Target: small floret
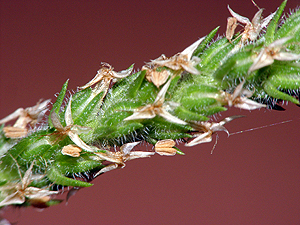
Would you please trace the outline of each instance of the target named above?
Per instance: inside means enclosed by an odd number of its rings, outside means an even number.
[[[29,186],[33,180],[37,180],[42,179],[43,175],[37,175],[33,176],[32,173],[33,166],[35,161],[33,161],[30,166],[28,170],[25,173],[23,178],[22,176],[19,167],[17,163],[19,175],[21,179],[22,180],[18,183],[10,183],[0,187],[0,191],[1,191],[8,194],[7,195],[5,199],[0,202],[0,207],[7,205],[18,204],[23,204],[27,198],[29,202],[32,201],[37,205],[40,204],[50,201],[50,195],[58,194],[60,192],[56,191],[51,191],[44,189],[33,187],[29,187]]]
[[[262,15],[263,9],[259,9],[259,10],[254,16],[251,22],[248,18],[242,16],[234,12],[228,5],[228,9],[230,13],[235,19],[230,19],[228,24],[227,25],[226,37],[230,42],[233,36],[234,32],[234,31],[237,25],[237,22],[244,24],[245,24],[244,30],[242,34],[241,33],[242,37],[240,42],[243,44],[244,43],[248,40],[252,41],[256,40],[262,29],[266,27],[269,23],[275,14],[277,12],[275,12],[271,14],[267,17],[263,19],[262,20]]]
[[[163,87],[159,92],[154,102],[154,103],[144,106],[135,110],[134,111],[133,115],[130,116],[124,119],[125,121],[130,120],[147,119],[151,119],[158,115],[170,122],[184,125],[188,123],[174,116],[167,111],[168,108],[171,108],[177,104],[173,103],[165,103],[165,95],[169,87],[171,80],[170,78],[169,80]]]
[[[41,103],[41,99],[35,106],[26,108],[25,109],[21,108],[17,109],[16,111],[4,118],[0,120],[0,124],[3,124],[9,122],[9,121],[17,119],[13,127],[9,126],[4,127],[4,132],[6,137],[11,138],[20,138],[25,137],[28,133],[28,125],[32,126],[33,127],[34,126],[41,121],[48,109],[47,107],[51,100],[49,99],[42,102]]]
[[[259,103],[248,98],[251,97],[253,94],[253,92],[243,88],[245,81],[243,81],[237,86],[232,95],[226,92],[223,92],[222,95],[224,99],[227,103],[229,107],[233,106],[237,108],[248,110],[254,110],[259,108],[266,107],[266,105]]]
[[[283,46],[286,42],[292,38],[293,37],[286,37],[277,40],[272,43],[268,46],[263,48],[255,59],[251,67],[249,68],[248,73],[250,73],[261,68],[268,66],[274,63],[274,60],[285,61],[290,61],[299,60],[300,58],[300,54],[295,54],[290,52],[284,51],[282,51],[283,47]]]
[[[113,71],[114,68],[110,65],[107,63],[102,63],[102,67],[99,71],[98,69],[96,76],[89,82],[85,85],[81,87],[78,88],[81,89],[85,89],[94,85],[95,85],[93,92],[98,94],[99,93],[103,91],[104,91],[104,95],[106,94],[108,89],[111,82],[111,81],[115,82],[130,75],[133,69],[133,66],[126,70],[125,70],[118,72]]]
[[[195,138],[193,140],[186,144],[185,145],[190,147],[193,146],[203,143],[210,142],[212,141],[212,136],[215,132],[220,131],[225,131],[229,136],[229,134],[228,130],[223,126],[227,123],[228,123],[234,119],[241,117],[243,116],[230,116],[232,117],[228,117],[218,123],[212,122],[204,122],[202,121],[198,123],[194,124],[194,128],[199,132],[194,135]]]
[[[180,72],[185,70],[186,71],[192,74],[199,74],[199,71],[194,67],[198,62],[199,64],[199,58],[197,57],[192,57],[193,52],[194,52],[199,45],[204,39],[206,37],[202,37],[184,50],[180,53],[178,53],[175,55],[169,58],[164,55],[164,54],[160,56],[160,57],[156,59],[151,61],[152,62],[147,64],[155,67],[159,66],[162,67],[166,67],[171,69],[175,71],[179,71]]]

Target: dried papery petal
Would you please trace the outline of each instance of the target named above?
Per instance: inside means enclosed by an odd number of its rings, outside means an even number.
[[[111,164],[107,166],[106,166],[99,171],[94,175],[96,177],[101,174],[104,173],[111,171],[120,167],[119,166],[118,164]]]
[[[0,202],[0,207],[7,205],[18,204],[23,204],[25,202],[25,198],[24,195],[19,195],[21,194],[18,191],[14,192],[15,193],[9,195],[4,199]]]
[[[61,152],[62,152],[63,155],[66,155],[74,157],[79,157],[80,155],[80,153],[82,150],[80,147],[76,146],[69,144],[71,145],[64,146]]]
[[[157,114],[165,119],[170,122],[173,123],[184,125],[185,125],[187,124],[188,123],[180,119],[175,116],[174,116],[167,111],[163,108],[161,108],[157,113]]]
[[[126,157],[126,161],[127,161],[140,158],[144,158],[149,157],[155,154],[154,152],[150,152],[138,151],[133,151],[129,154],[130,155]]]
[[[27,108],[25,110],[31,119],[30,124],[33,126],[41,121],[48,109],[48,105],[51,101],[51,99],[46,99],[48,100],[42,101],[40,100],[35,106]]]
[[[266,106],[265,104],[259,103],[255,101],[249,99],[245,97],[239,97],[239,99],[238,97],[234,103],[234,106],[237,108],[248,110],[253,110],[261,108],[265,108]]]
[[[263,48],[262,49],[258,55],[254,60],[252,65],[251,66],[248,71],[248,74],[254,71],[259,69],[270,65],[273,64],[274,60],[284,61],[288,61],[299,60],[300,58],[300,54],[296,54],[288,52],[282,52],[283,46],[286,42],[292,38],[293,37],[287,37],[276,40],[268,46]]]
[[[123,144],[120,148],[120,151],[124,153],[122,154],[128,155],[126,154],[130,154],[131,150],[137,145],[140,144],[140,140],[139,142],[135,142]]]
[[[28,187],[24,190],[24,194],[27,198],[32,199],[34,199],[42,201],[46,200],[49,201],[50,199],[49,195],[57,194],[60,192],[58,191],[51,191],[34,187]]]
[[[211,132],[208,132],[204,133],[195,135],[195,138],[191,141],[190,142],[185,144],[185,146],[191,147],[199,144],[204,143],[211,142],[212,140],[212,134]]]
[[[192,55],[197,48],[200,44],[205,38],[207,36],[205,36],[201,38],[196,41],[185,49],[179,54],[184,55],[186,55],[188,60],[190,60],[192,57]]]
[[[68,104],[65,111],[65,118],[66,126],[70,126],[74,124],[72,117],[71,107],[72,97],[71,95],[70,98],[68,102]]]
[[[226,37],[229,41],[230,43],[231,41],[232,37],[233,38],[235,30],[238,24],[237,23],[237,19],[234,17],[229,17],[227,20],[226,36]]]
[[[278,52],[278,53],[273,56],[273,57],[275,60],[284,61],[291,61],[298,60],[300,59],[300,55],[298,54],[291,53],[285,52]]]
[[[16,119],[21,116],[23,115],[24,111],[24,109],[22,108],[20,108],[18,109],[11,114],[0,120],[0,124],[3,124],[15,119]]]
[[[127,143],[121,146],[119,152],[116,152],[116,153],[118,157],[119,155],[121,164],[124,164],[125,162],[133,159],[142,158],[148,157],[154,154],[153,152],[134,151],[131,151],[134,147],[140,143],[141,142],[133,142],[131,143]]]
[[[33,166],[35,162],[35,159],[31,164],[27,171],[25,173],[23,177],[23,179],[20,172],[19,165],[18,168],[19,172],[21,180],[22,180],[22,189],[24,189],[31,183],[32,179],[32,172]]]
[[[229,6],[229,5],[227,6],[230,13],[233,17],[237,19],[238,22],[245,24],[249,24],[251,23],[249,19],[246,17],[244,17],[234,12]]]
[[[159,155],[174,156],[176,154],[177,150],[174,148],[173,148],[175,145],[176,144],[174,140],[170,139],[165,139],[167,140],[162,140],[158,141],[155,145],[155,152],[159,154]]]
[[[78,134],[71,131],[70,131],[67,133],[70,139],[79,147],[87,151],[91,151],[91,147],[86,144],[83,140],[81,140]]]
[[[50,114],[51,121],[52,123],[54,128],[60,132],[66,131],[65,130],[60,121],[60,119],[58,115],[57,115],[55,111],[51,111],[53,112]]]

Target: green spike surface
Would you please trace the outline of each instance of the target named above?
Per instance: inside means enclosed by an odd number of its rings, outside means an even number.
[[[90,174],[105,171],[107,165],[114,164],[118,167],[122,167],[124,162],[114,161],[107,163],[105,159],[98,156],[102,154],[109,156],[114,155],[113,147],[120,147],[124,144],[141,141],[154,145],[159,141],[169,139],[176,140],[181,139],[192,140],[194,132],[200,132],[195,127],[205,123],[215,114],[229,109],[230,102],[229,98],[240,83],[244,82],[243,88],[254,92],[250,99],[265,102],[270,99],[279,100],[284,100],[299,104],[295,95],[300,89],[300,71],[299,60],[282,61],[275,60],[262,68],[249,72],[249,68],[253,65],[260,52],[275,41],[287,37],[291,38],[282,46],[282,51],[295,54],[300,54],[300,10],[296,11],[285,20],[281,19],[286,2],[285,0],[278,9],[265,31],[260,34],[257,40],[240,45],[241,38],[237,35],[231,44],[225,37],[213,40],[219,27],[210,32],[196,48],[191,58],[192,66],[197,69],[198,73],[190,73],[182,67],[177,69],[167,64],[157,65],[153,62],[146,65],[159,73],[163,71],[169,73],[168,82],[158,87],[149,80],[149,71],[143,70],[136,72],[131,75],[113,80],[113,85],[106,90],[98,92],[92,87],[80,89],[70,98],[66,97],[68,80],[63,86],[49,114],[56,113],[65,131],[60,131],[49,115],[48,123],[38,130],[32,130],[26,137],[14,139],[5,136],[5,125],[0,126],[0,203],[9,195],[5,188],[9,185],[22,182],[21,178],[31,166],[33,175],[43,175],[41,179],[32,181],[29,185],[51,191],[60,186],[67,186],[88,187],[92,185],[89,181],[93,178],[84,180],[76,179],[77,174]],[[73,132],[73,128],[78,130],[87,128],[86,132],[79,132],[75,133],[90,149],[84,147],[78,157],[63,154],[62,149],[67,146],[76,146],[68,132]],[[148,107],[157,114],[150,117],[127,120],[127,118]],[[65,116],[70,99],[73,124],[66,127],[68,123]],[[176,118],[177,122],[160,114],[163,109],[168,113],[169,118]],[[157,100],[164,87],[167,88],[163,99]],[[182,151],[173,145],[178,154],[185,155]],[[52,199],[46,204],[51,205],[59,202]],[[23,206],[31,204],[26,200]]]

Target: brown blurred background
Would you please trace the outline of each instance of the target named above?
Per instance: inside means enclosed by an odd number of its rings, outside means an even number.
[[[155,156],[150,159],[142,159],[129,162],[125,168],[105,174],[93,181],[94,187],[82,189],[67,204],[63,203],[40,212],[32,208],[7,210],[5,216],[12,222],[23,224],[300,224],[300,142],[298,133],[300,122],[300,108],[289,104],[284,112],[264,110],[249,112],[232,109],[218,116],[218,120],[227,116],[239,114],[247,115],[247,118],[238,119],[227,125],[229,131],[234,132],[287,120],[294,119],[292,122],[227,137],[225,133],[221,133],[214,154],[210,154],[214,142],[190,148],[181,147],[186,156],[165,157]],[[99,68],[101,62],[107,62],[113,65],[116,70],[122,70],[134,63],[136,69],[140,69],[144,62],[158,57],[163,53],[169,56],[179,52],[199,38],[207,34],[216,26],[220,25],[219,35],[224,34],[228,15],[227,4],[236,12],[251,19],[258,9],[249,0],[173,1],[92,1],[64,0],[66,1],[0,0],[1,57],[0,64],[0,119],[20,107],[32,106],[41,98],[55,100],[54,94],[58,92],[65,81],[70,78],[69,89],[74,90],[91,79]],[[265,8],[264,15],[269,15],[281,4],[281,0],[257,0],[258,6]],[[300,0],[289,0],[286,12],[300,4]]]

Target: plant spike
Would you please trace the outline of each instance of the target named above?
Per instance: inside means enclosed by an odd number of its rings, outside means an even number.
[[[234,12],[228,7],[233,19],[229,20],[226,36],[215,41],[213,39],[219,27],[184,50],[171,57],[162,56],[146,64],[141,71],[133,73],[133,65],[126,70],[115,72],[109,64],[104,63],[93,79],[68,98],[66,97],[68,80],[63,86],[49,114],[48,121],[38,128],[36,124],[40,122],[46,111],[49,101],[41,102],[34,107],[17,110],[9,116],[1,120],[0,135],[0,207],[11,205],[46,207],[61,202],[52,198],[62,192],[63,187],[89,187],[94,178],[105,172],[124,167],[126,162],[133,159],[149,157],[155,154],[171,156],[184,153],[176,147],[176,140],[185,140],[188,147],[211,141],[213,134],[219,131],[228,132],[225,125],[241,115],[232,115],[217,122],[209,121],[211,116],[229,109],[233,106],[246,110],[252,110],[263,107],[275,107],[269,103],[284,100],[299,104],[300,81],[300,9],[284,20],[280,19],[286,4],[285,0],[276,12],[262,20],[262,8],[255,15],[252,21]],[[144,152],[136,150],[142,141],[154,146],[153,150]],[[242,36],[235,33],[236,21],[247,24]],[[15,126],[11,127],[6,123],[19,117]]]

